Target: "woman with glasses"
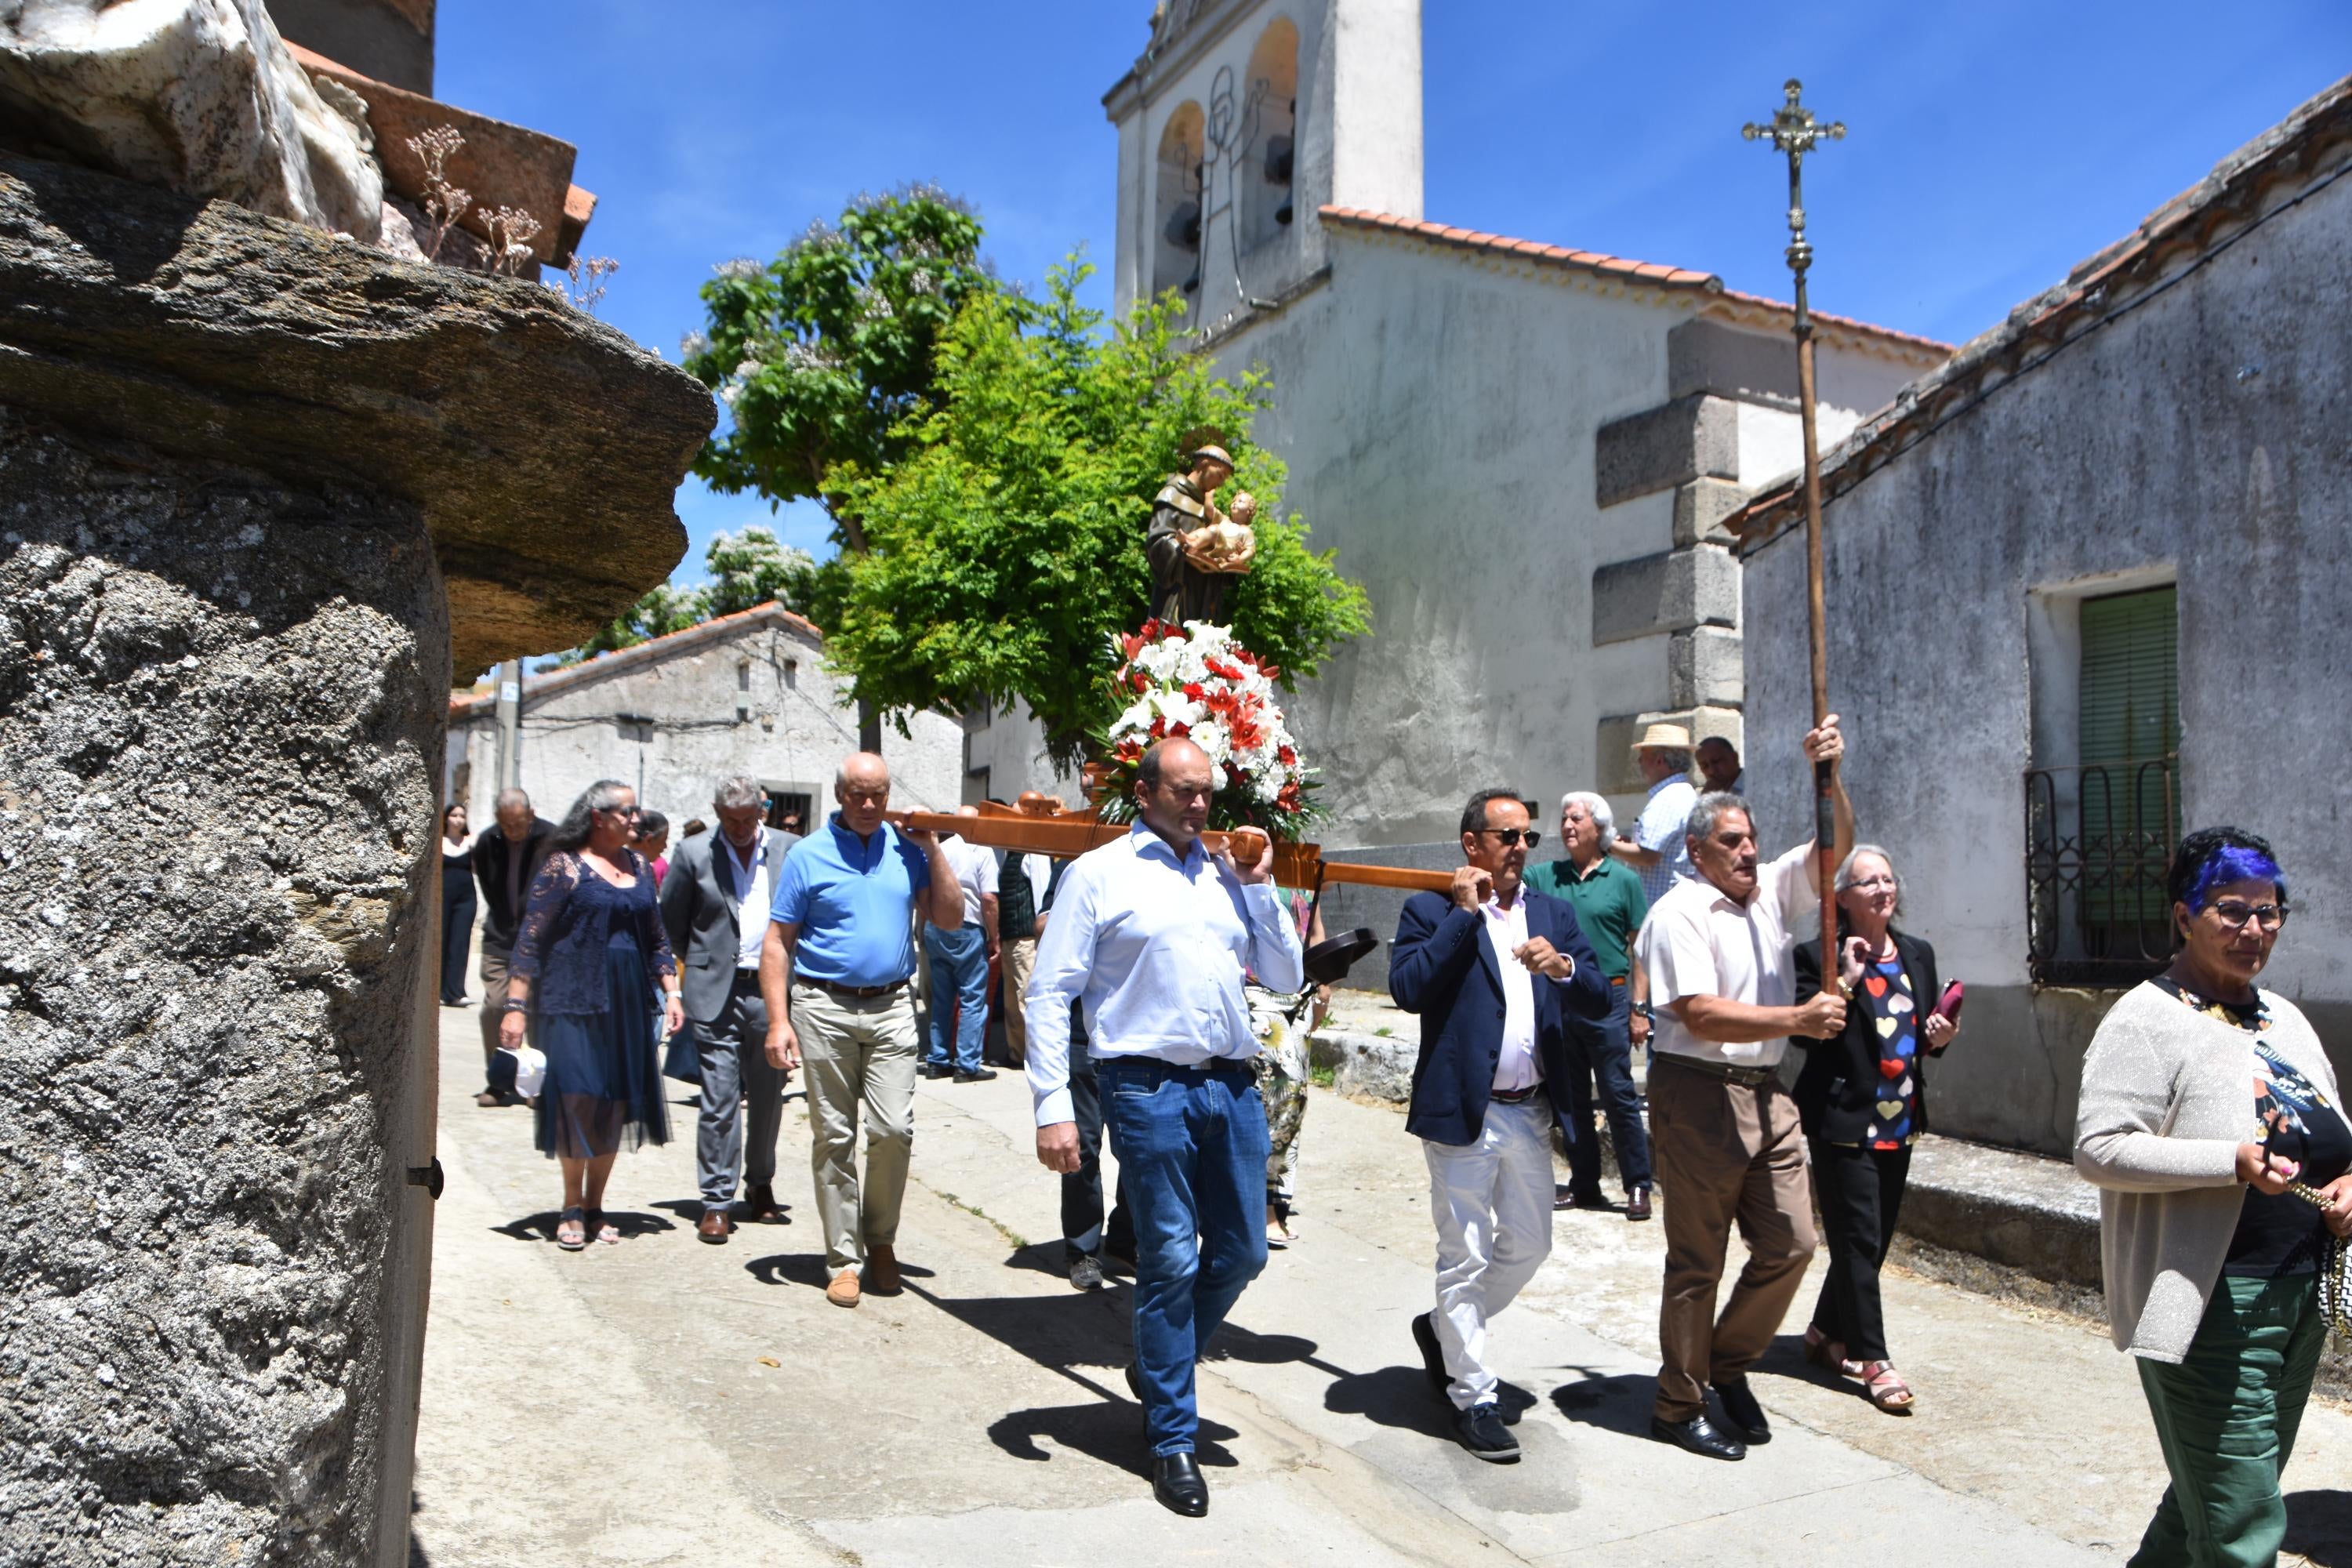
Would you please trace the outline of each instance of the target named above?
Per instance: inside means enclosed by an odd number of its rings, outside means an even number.
[[[2231,826],[2191,832],[2179,847],[2168,878],[2168,910],[2181,946],[2165,973],[2128,993],[2106,1014],[2085,1055],[2077,1125],[2075,1164],[2101,1191],[2104,1279],[2115,1344],[2134,1356],[2171,1479],[2133,1563],[2265,1564],[2276,1560],[2287,1521],[2280,1489],[2326,1330],[2318,1279],[2334,1237],[2352,1231],[2352,1140],[2328,1060],[2308,1021],[2286,997],[2256,984],[2287,916],[2287,880],[2266,841]]]
[[[1803,1342],[1808,1360],[1863,1382],[1865,1394],[1882,1412],[1908,1415],[1916,1396],[1892,1363],[1885,1340],[1879,1276],[1898,1220],[1914,1142],[1927,1129],[1924,1062],[1951,1043],[1958,1024],[1938,1010],[1939,979],[1932,946],[1891,924],[1900,904],[1900,885],[1887,851],[1875,844],[1856,844],[1834,878],[1841,925],[1849,934],[1840,942],[1839,982],[1848,1003],[1843,1032],[1827,1039],[1791,1036],[1807,1058],[1792,1093],[1806,1137],[1829,1258],[1823,1288]],[[1818,936],[1794,949],[1795,998],[1801,1006],[1822,990],[1821,943]]]
[[[596,783],[580,796],[552,836],[551,852],[532,885],[514,954],[506,1013],[500,1022],[501,1048],[519,1049],[524,1045],[526,1013],[536,1013],[547,1068],[538,1104],[537,1147],[562,1163],[564,1203],[555,1238],[564,1250],[580,1250],[590,1240],[618,1242],[619,1230],[603,1220],[606,1180],[622,1143],[667,1142],[667,1126],[658,1067],[656,992],[667,993],[661,1010],[671,1033],[684,1026],[677,971],[659,915],[651,865],[629,847],[639,815],[631,788],[611,780]]]

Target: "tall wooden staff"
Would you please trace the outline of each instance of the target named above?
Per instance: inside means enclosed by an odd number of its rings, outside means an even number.
[[[1801,195],[1802,158],[1825,141],[1843,140],[1847,129],[1842,121],[1823,125],[1800,102],[1801,81],[1791,78],[1784,84],[1785,102],[1768,125],[1747,122],[1741,135],[1751,142],[1767,137],[1787,158],[1790,193],[1788,263],[1794,277],[1795,300],[1793,329],[1798,355],[1799,395],[1803,447],[1803,484],[1808,573],[1811,672],[1814,725],[1820,727],[1830,714],[1827,683],[1824,578],[1816,413],[1815,360],[1806,278],[1812,256]],[[1815,763],[1817,877],[1821,906],[1822,968],[1825,977],[1838,973],[1834,850],[1836,839],[1834,818],[1835,762],[1822,761]]]

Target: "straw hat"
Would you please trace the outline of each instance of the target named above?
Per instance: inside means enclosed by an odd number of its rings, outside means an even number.
[[[1693,745],[1689,731],[1682,726],[1660,722],[1651,723],[1632,749],[1636,752],[1653,748],[1670,750],[1689,751]]]

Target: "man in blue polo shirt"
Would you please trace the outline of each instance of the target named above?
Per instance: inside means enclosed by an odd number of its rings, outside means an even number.
[[[816,1203],[825,1234],[829,1301],[854,1309],[865,1289],[887,1296],[901,1288],[895,1243],[908,1163],[917,1059],[917,1022],[908,984],[914,969],[913,921],[917,909],[941,929],[955,930],[963,922],[963,893],[933,834],[896,829],[883,821],[891,784],[880,756],[860,752],[843,762],[834,786],[839,808],[825,826],[792,847],[777,883],[761,963],[761,984],[769,1015],[766,1055],[779,1069],[804,1066]],[[861,1190],[855,1158],[861,1106],[867,1131],[865,1181]]]

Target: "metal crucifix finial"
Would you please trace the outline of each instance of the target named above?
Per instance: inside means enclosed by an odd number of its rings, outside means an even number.
[[[1812,247],[1805,237],[1806,219],[1801,195],[1801,165],[1804,156],[1825,141],[1842,140],[1847,132],[1843,121],[1821,124],[1812,110],[1801,105],[1801,83],[1793,78],[1784,83],[1785,102],[1767,126],[1751,121],[1742,127],[1742,137],[1752,142],[1769,136],[1773,146],[1787,156],[1790,180],[1790,207],[1788,219],[1791,240],[1785,256],[1795,279],[1796,332],[1801,339],[1811,334],[1811,325],[1807,299],[1806,274],[1812,258]]]

